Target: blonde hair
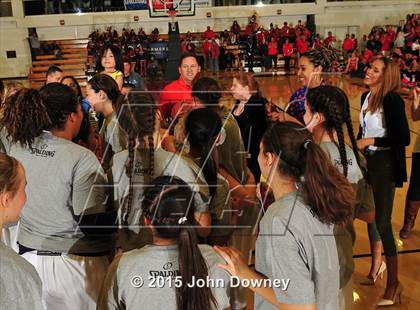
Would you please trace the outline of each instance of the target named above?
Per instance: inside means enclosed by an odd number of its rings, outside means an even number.
[[[24,86],[22,83],[14,81],[13,81],[6,83],[4,87],[4,92],[2,98],[3,103],[7,98],[14,94],[21,89],[25,87]]]
[[[18,189],[19,185],[19,181],[18,168],[20,164],[15,158],[0,152],[0,172],[1,170],[0,179],[0,194],[8,192],[15,194]]]
[[[377,59],[383,62],[384,66],[382,78],[379,86],[376,91],[372,93],[369,99],[368,111],[373,112],[377,111],[382,107],[384,98],[389,92],[393,92],[398,90],[400,86],[400,70],[399,65],[395,62],[385,57],[382,57]]]

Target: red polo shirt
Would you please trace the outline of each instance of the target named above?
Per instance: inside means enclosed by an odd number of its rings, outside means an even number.
[[[178,111],[181,107],[183,103],[192,104],[193,100],[192,95],[192,87],[186,84],[181,76],[178,80],[172,82],[165,87],[162,91],[160,95],[159,102],[159,110],[161,111],[162,117],[166,119],[170,117],[175,117]]]

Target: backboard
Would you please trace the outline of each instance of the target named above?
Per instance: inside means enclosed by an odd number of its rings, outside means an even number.
[[[195,16],[195,4],[194,0],[148,0],[149,8],[149,13],[150,17],[164,17],[185,16]]]

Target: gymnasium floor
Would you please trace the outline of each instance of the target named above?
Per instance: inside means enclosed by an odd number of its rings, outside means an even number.
[[[387,307],[391,309],[402,309],[411,310],[420,309],[420,219],[418,219],[415,227],[409,239],[403,241],[399,238],[398,233],[403,223],[405,198],[407,187],[407,182],[403,188],[397,189],[394,202],[393,223],[394,234],[397,241],[399,253],[399,277],[403,287],[402,305]],[[354,249],[355,261],[355,272],[353,277],[354,287],[354,310],[361,310],[374,309],[384,290],[386,282],[386,277],[377,281],[375,286],[365,286],[361,285],[369,271],[370,265],[370,250],[366,224],[356,220],[355,224],[357,239]],[[257,77],[262,94],[268,99],[280,106],[285,107],[293,91],[300,87],[296,75],[292,76],[271,76]],[[352,80],[337,75],[328,77],[327,83],[344,89],[349,98],[351,105],[354,126],[356,133],[359,125],[358,119],[360,108],[360,96],[365,90],[360,80]],[[411,170],[411,156],[416,137],[414,125],[411,117],[410,102],[406,99],[406,111],[411,131],[411,143],[407,150],[407,160],[408,174]],[[226,89],[230,88],[232,81],[231,73],[221,73],[217,77],[221,85]],[[162,89],[162,83],[152,83],[148,82],[149,89]],[[250,293],[247,309],[253,309],[253,297]],[[19,81],[26,85],[28,81]],[[417,122],[417,133],[420,126]]]

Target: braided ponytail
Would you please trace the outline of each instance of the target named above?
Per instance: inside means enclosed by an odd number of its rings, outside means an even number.
[[[307,96],[307,104],[309,108],[313,113],[317,112],[323,115],[325,122],[324,127],[330,136],[332,141],[334,141],[333,134],[334,130],[337,134],[338,142],[337,146],[339,151],[341,164],[343,168],[343,173],[347,178],[348,172],[348,165],[345,141],[344,136],[343,125],[345,122],[352,142],[353,151],[359,165],[359,157],[357,151],[357,147],[351,122],[350,108],[348,99],[344,92],[337,87],[331,86],[319,86],[309,90]]]
[[[153,97],[147,93],[142,93],[130,92],[127,96],[118,98],[119,125],[126,131],[129,140],[128,151],[128,161],[126,167],[126,173],[129,179],[129,191],[127,201],[126,210],[123,223],[128,224],[128,219],[132,209],[134,190],[133,186],[134,184],[133,177],[134,169],[133,169],[136,153],[140,158],[145,171],[144,180],[145,185],[150,183],[154,175],[154,145],[153,136],[155,128],[156,112],[156,107]],[[149,156],[143,156],[147,150]],[[138,140],[139,146],[135,148]]]
[[[337,134],[338,142],[338,149],[339,151],[341,164],[343,168],[343,173],[346,178],[348,174],[348,164],[346,150],[345,146],[344,133],[342,126],[342,120],[339,113],[337,105],[331,104],[329,106],[331,113],[332,120],[334,123],[334,128]]]

